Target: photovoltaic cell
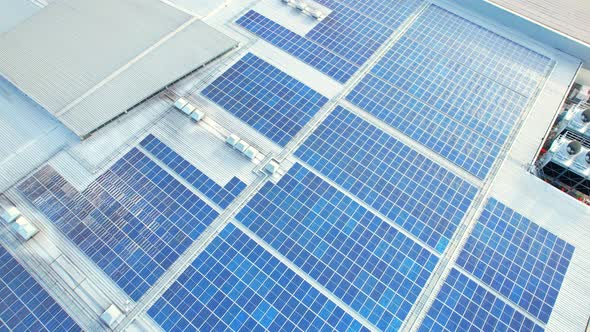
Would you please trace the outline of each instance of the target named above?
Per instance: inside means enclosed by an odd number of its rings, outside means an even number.
[[[167,331],[184,331],[189,330],[212,331],[230,330],[235,331],[300,331],[304,330],[315,331],[331,330],[340,331],[353,331],[366,330],[363,326],[326,297],[233,225],[229,224],[183,273],[148,311],[149,315]]]
[[[81,331],[80,327],[69,316],[27,271],[8,253],[4,247],[0,245],[0,331],[77,331]]]
[[[348,100],[463,168],[481,179],[486,177],[510,134],[545,77],[552,68],[553,62],[548,58],[436,6],[430,6],[426,11],[348,96]]]
[[[574,247],[503,204],[491,198],[466,243],[457,260],[457,264],[517,304],[547,324],[574,251]]]
[[[450,273],[423,321],[419,331],[498,331],[524,332],[529,331],[540,332],[544,329],[536,324],[514,308],[472,280],[464,274],[453,268]]]
[[[407,37],[423,45],[427,45],[443,56],[458,62],[477,72],[478,72],[523,95],[530,96],[535,93],[538,85],[552,69],[554,62],[549,58],[466,19],[437,6],[430,6],[407,32]]]
[[[206,196],[221,207],[225,208],[246,188],[246,184],[236,177],[234,177],[223,187],[222,187],[182,157],[177,153],[154,136],[150,134],[139,144],[173,170]]]
[[[397,330],[405,319],[439,259],[433,253],[418,244],[301,165],[296,163],[277,185],[268,182],[235,218],[242,223],[330,291],[380,329],[385,330]]]
[[[304,36],[292,32],[269,19],[251,10],[235,22],[276,46],[281,48],[324,73],[342,83],[346,82],[393,33],[398,27],[424,4],[424,0],[396,1],[373,1],[362,2],[346,0],[345,1],[323,0],[318,2],[333,10],[327,17]]]
[[[294,154],[341,186],[441,253],[443,252],[469,207],[477,192],[475,187],[371,124],[347,110],[338,106]]]
[[[82,192],[78,191],[48,165],[44,167],[20,185],[19,190],[65,234],[132,298],[138,300],[219,214],[141,152],[134,148]]]
[[[285,146],[318,111],[328,100],[328,99],[275,67],[252,54],[248,53],[228,70],[202,91],[203,95],[215,102],[281,146]]]
[[[250,9],[246,14],[236,21],[237,24],[257,35],[261,38],[289,53],[339,82],[344,83],[358,70],[358,66],[356,66],[312,41],[287,29],[264,16]]]

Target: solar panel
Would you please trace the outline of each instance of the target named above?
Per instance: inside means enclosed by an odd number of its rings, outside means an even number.
[[[575,248],[563,240],[494,199],[490,199],[457,260],[457,264],[512,301],[517,304],[547,324]]]
[[[285,146],[316,113],[328,100],[327,98],[268,63],[252,54],[248,53],[228,70],[203,90],[202,94],[218,104],[281,146]]]
[[[481,179],[486,177],[515,125],[552,65],[551,60],[436,6],[431,6],[355,88],[347,97],[348,100],[448,159]],[[498,72],[498,68],[505,68],[510,75]],[[435,40],[433,36],[442,37]]]
[[[438,52],[443,56],[459,62],[471,69],[482,74],[515,91],[526,96],[531,96],[536,92],[537,86],[551,70],[554,64],[551,59],[511,40],[497,34],[477,24],[437,6],[431,5],[408,31],[406,36]]]
[[[27,271],[8,253],[4,247],[0,245],[0,331],[82,331],[72,319]]]
[[[134,148],[82,192],[78,191],[48,165],[44,167],[20,185],[19,190],[87,255],[133,299],[138,300],[219,214],[141,152]]]
[[[358,70],[358,67],[310,40],[293,32],[262,15],[252,10],[250,10],[243,16],[236,21],[237,24],[257,35],[261,38],[291,54],[306,63],[339,82],[344,83]]]
[[[148,311],[149,315],[167,331],[197,330],[204,331],[237,330],[260,331],[299,331],[303,330],[318,331],[326,330],[347,331],[367,330],[358,322],[267,251],[230,223],[183,273]]]
[[[318,2],[333,10],[327,17],[304,36],[292,32],[269,19],[251,10],[239,19],[236,23],[269,42],[295,56],[341,83],[345,83],[392,34],[398,27],[424,4],[424,0],[398,1],[388,1],[382,2],[372,1],[360,3],[348,0],[342,1],[325,0]]]
[[[540,332],[544,329],[536,324],[514,308],[453,267],[450,273],[423,321],[419,331],[498,331],[524,332],[529,331]]]
[[[477,192],[475,187],[371,124],[347,110],[338,106],[294,154],[338,184],[441,253],[445,250],[457,227],[463,218]]]
[[[399,328],[429,277],[438,260],[434,254],[415,242],[301,165],[296,163],[277,184],[267,183],[236,217],[242,223],[351,307],[382,330],[395,330]]]
[[[236,177],[233,177],[226,185],[222,187],[182,157],[177,153],[154,136],[150,134],[139,144],[143,147],[156,158],[161,161],[210,199],[224,209],[246,188],[246,184]]]

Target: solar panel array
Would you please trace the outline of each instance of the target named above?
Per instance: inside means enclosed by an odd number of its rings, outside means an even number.
[[[219,214],[135,147],[82,192],[78,191],[53,169],[49,166],[44,167],[20,185],[19,190],[87,255],[133,299],[138,300]]]
[[[491,198],[457,260],[457,264],[488,285],[520,306],[543,322],[547,324],[574,251],[574,247],[503,204]]]
[[[167,331],[199,330],[204,331],[238,330],[249,331],[321,331],[325,330],[348,331],[366,330],[363,326],[285,265],[230,223],[182,274],[177,280],[148,311],[149,315]]]
[[[176,152],[154,136],[150,134],[139,144],[156,158],[161,161],[173,170],[180,176],[192,185],[207,197],[217,204],[222,208],[226,208],[246,187],[246,184],[236,177],[233,177],[226,185],[222,187],[193,165],[182,157]]]
[[[459,271],[453,267],[418,331],[483,331],[540,332],[544,329],[533,322],[511,306]]]
[[[212,83],[203,90],[202,94],[221,106],[281,146],[286,145],[328,100],[328,99],[270,64],[252,54],[248,53]]]
[[[439,252],[443,252],[469,207],[477,192],[476,188],[401,142],[342,107],[337,107],[295,153],[298,157],[420,239]]]
[[[439,259],[434,254],[409,238],[387,222],[381,219],[301,165],[296,163],[277,185],[268,182],[235,218],[241,222],[257,235],[376,326],[383,330],[397,330],[407,315]]]
[[[77,331],[81,331],[80,327],[70,317],[41,286],[25,269],[22,265],[11,256],[1,244],[0,247],[0,331]]]
[[[348,100],[481,179],[486,177],[498,156],[509,135],[552,66],[551,60],[529,49],[436,6],[430,6],[347,97]]]
[[[341,1],[327,0],[317,1],[330,9],[331,13],[304,36],[298,35],[266,17],[252,10],[240,18],[236,23],[276,46],[288,52],[303,61],[338,81],[344,84],[395,31],[400,25],[426,3],[422,0],[399,1],[393,0],[382,2],[373,1],[361,2],[346,0]]]

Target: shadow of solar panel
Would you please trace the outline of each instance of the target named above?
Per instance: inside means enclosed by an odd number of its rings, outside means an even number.
[[[523,308],[532,315],[547,324],[574,251],[574,247],[563,240],[494,199],[490,199],[466,243],[457,260],[457,264],[509,299]]]
[[[290,53],[301,60],[338,81],[344,83],[357,71],[394,32],[400,25],[426,3],[422,0],[400,1],[372,1],[366,2],[325,0],[319,2],[333,11],[327,17],[304,36],[299,35],[287,29],[267,18],[251,10],[239,19],[236,23],[276,46]]]
[[[275,67],[252,54],[248,53],[241,59],[202,91],[203,95],[215,102],[281,146],[285,146],[320,109],[328,100],[328,99]]]
[[[551,60],[492,32],[435,6],[431,6],[355,88],[347,97],[348,100],[481,179],[485,179],[510,134],[553,65]]]
[[[428,279],[438,260],[436,256],[424,248],[301,165],[296,163],[277,185],[268,182],[236,217],[242,223],[381,330],[398,330]]]
[[[452,269],[420,327],[418,331],[501,331],[522,332],[529,331],[540,332],[544,329],[502,300],[457,270]]]
[[[0,331],[81,331],[80,327],[70,317],[26,270],[8,253],[4,247],[0,245]]]
[[[236,177],[234,177],[223,187],[218,184],[182,157],[177,153],[154,136],[150,134],[139,144],[154,156],[173,170],[180,176],[192,185],[210,199],[224,209],[246,188],[246,184]]]
[[[78,191],[48,165],[44,167],[20,185],[19,190],[42,212],[50,219],[59,230],[71,240],[126,292],[133,300],[138,300],[170,266],[198,237],[219,214],[141,152],[134,148],[82,192]]]
[[[443,252],[463,218],[477,192],[476,188],[439,165],[339,105],[294,154],[341,186],[438,251]]]
[[[167,331],[199,330],[204,331],[218,331],[222,330],[243,331],[263,330],[272,331],[320,331],[324,330],[347,331],[367,330],[358,322],[267,251],[230,223],[183,273],[148,311],[149,315]]]

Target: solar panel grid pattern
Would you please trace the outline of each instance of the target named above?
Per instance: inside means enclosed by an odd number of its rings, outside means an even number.
[[[324,330],[353,331],[366,330],[363,326],[262,247],[230,223],[198,257],[152,307],[148,310],[148,314],[167,331],[199,330],[208,331],[218,330],[249,331],[255,330],[284,331],[320,331]]]
[[[486,175],[500,151],[499,146],[488,140],[466,126],[451,119],[441,112],[437,112],[435,108],[428,105],[404,91],[395,87],[372,75],[367,75],[362,80],[347,97],[349,101],[402,132],[416,141],[426,146],[477,177],[483,179]]]
[[[248,53],[241,59],[202,91],[203,95],[215,102],[281,146],[285,146],[318,111],[328,100],[327,98],[268,63],[252,54]]]
[[[423,321],[418,331],[483,331],[540,332],[544,329],[533,322],[511,306],[453,267],[450,273]]]
[[[552,66],[551,60],[488,30],[435,6],[431,6],[417,20],[406,33],[347,97],[348,100],[481,179],[485,179],[513,128]]]
[[[293,32],[262,15],[252,10],[250,10],[243,16],[238,19],[236,23],[268,42],[280,48],[339,82],[344,83],[358,70],[358,66],[354,65],[341,57],[310,40],[300,35]]]
[[[428,250],[418,244],[301,165],[296,163],[277,185],[268,182],[235,218],[257,235],[381,330],[397,330],[405,319],[438,261],[437,257]]]
[[[173,170],[184,179],[210,199],[224,209],[246,188],[246,184],[236,177],[234,177],[223,187],[218,184],[169,147],[154,136],[150,134],[140,143],[140,145]]]
[[[286,51],[338,81],[344,84],[394,32],[402,23],[423,5],[424,0],[400,1],[394,1],[362,3],[350,1],[341,1],[325,0],[319,2],[333,11],[304,36],[296,34],[254,11],[250,11],[235,22],[278,47]],[[341,68],[350,68],[345,71]]]
[[[442,167],[351,112],[339,106],[329,115],[295,153],[298,157],[341,186],[438,251],[443,252],[469,207],[477,192],[476,188]]]
[[[319,24],[307,33],[306,37],[327,49],[337,54],[348,61],[358,66],[364,64],[368,59],[387,39],[393,32],[391,29],[360,13],[342,5],[338,5],[331,8],[334,11],[329,15]]]
[[[473,70],[480,73],[525,96],[529,97],[535,93],[537,86],[551,70],[553,63],[551,59],[468,20],[437,6],[432,6],[424,12],[406,34],[407,37],[423,45],[427,45],[448,58],[455,60]]]
[[[503,143],[507,138],[522,109],[526,106],[527,98],[462,65],[455,61],[445,57],[431,49],[413,41],[403,36],[372,70],[371,73],[418,98],[426,104],[434,106],[436,110],[443,110],[446,115],[479,133],[487,139],[493,142]]]
[[[76,323],[25,269],[22,265],[11,256],[4,247],[0,245],[0,331],[78,331],[82,331]]]
[[[563,240],[494,199],[490,199],[472,233],[466,243],[457,260],[457,264],[491,287],[505,296],[545,323],[548,322],[571,258],[575,248]]]
[[[89,186],[84,192],[80,193],[49,166],[44,167],[18,187],[24,195],[108,275],[133,299],[138,300],[219,214],[141,152],[134,148]]]

